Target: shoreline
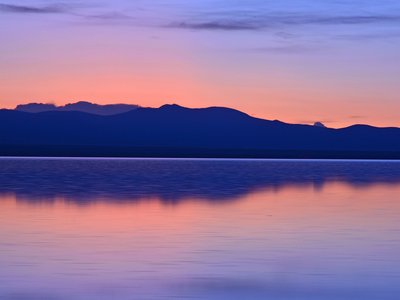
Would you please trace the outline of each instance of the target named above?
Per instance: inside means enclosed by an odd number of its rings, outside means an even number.
[[[0,157],[28,157],[39,158],[43,157],[60,158],[122,158],[153,159],[247,159],[280,160],[400,160],[400,152],[380,151],[336,151],[314,150],[277,150],[243,149],[221,149],[199,148],[169,148],[147,147],[120,147],[98,146],[66,146],[62,145],[54,146],[41,146],[37,145],[31,146],[20,146],[0,145]]]

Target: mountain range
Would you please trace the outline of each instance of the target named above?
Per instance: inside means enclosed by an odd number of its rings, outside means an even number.
[[[221,107],[215,107],[192,109],[173,104],[154,108],[146,108],[135,106],[123,106],[123,112],[117,113],[114,106],[91,105],[96,110],[70,110],[71,106],[65,106],[61,108],[51,107],[47,110],[35,110],[39,105],[18,106],[15,110],[0,110],[0,155],[29,156],[71,156],[186,157],[300,158],[400,158],[400,128],[379,128],[366,125],[355,125],[340,129],[327,128],[318,122],[315,126],[286,123],[255,118],[237,110]]]

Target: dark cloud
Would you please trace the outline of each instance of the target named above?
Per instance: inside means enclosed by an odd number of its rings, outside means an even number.
[[[247,19],[235,20],[235,16],[230,19],[225,17],[221,20],[188,21],[171,23],[166,27],[171,27],[184,29],[203,30],[258,30],[270,28],[276,28],[282,26],[322,25],[359,25],[368,24],[391,23],[400,23],[400,15],[373,15],[333,16],[299,15],[278,16],[274,15],[272,16],[249,16]]]
[[[253,24],[249,22],[227,21],[211,21],[207,22],[187,22],[173,23],[167,26],[168,27],[180,28],[184,29],[213,30],[254,30],[263,28],[258,24]]]
[[[0,3],[0,12],[7,13],[31,14],[42,14],[59,13],[63,13],[69,11],[67,7],[64,5],[59,4],[46,6],[37,7],[35,6],[30,6],[16,5]]]

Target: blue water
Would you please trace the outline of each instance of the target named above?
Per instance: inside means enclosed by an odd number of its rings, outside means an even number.
[[[75,299],[81,300],[136,299],[257,299],[298,300],[313,299],[346,300],[360,299],[373,300],[399,299],[400,292],[400,163],[388,161],[317,161],[251,160],[90,159],[66,159],[0,158],[0,300]]]

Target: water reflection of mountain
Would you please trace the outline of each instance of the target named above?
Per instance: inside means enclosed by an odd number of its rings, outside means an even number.
[[[152,197],[158,198],[167,203],[175,203],[190,198],[198,198],[213,202],[233,200],[257,190],[266,188],[279,189],[292,185],[314,185],[322,189],[326,183],[334,181],[344,182],[353,186],[363,186],[382,183],[393,184],[400,184],[400,162],[369,161],[260,161],[238,160],[234,161],[224,160],[129,160],[117,159],[109,160],[95,159],[91,160],[43,159],[0,159],[0,194],[15,194],[19,200],[30,201],[52,201],[59,197],[74,202],[89,202],[104,199],[117,202],[134,201]]]

